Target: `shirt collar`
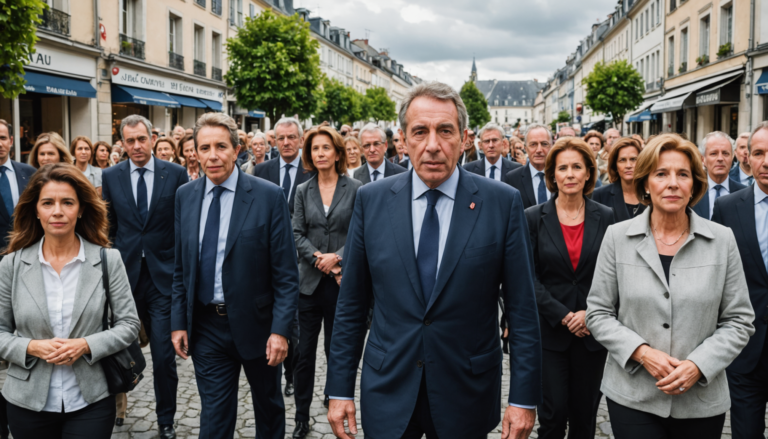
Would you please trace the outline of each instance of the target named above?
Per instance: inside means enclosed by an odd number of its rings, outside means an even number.
[[[290,164],[292,165],[298,169],[300,162],[301,158],[300,153]],[[288,164],[289,163],[285,162],[282,156],[279,157],[280,163],[280,168],[284,168],[286,164]]]
[[[457,165],[450,177],[437,188],[444,195],[454,200],[456,195],[460,173]],[[413,195],[413,199],[415,200],[419,198],[430,189],[420,178],[414,170],[412,173]]]
[[[14,169],[11,163],[11,159],[9,157],[4,164],[2,166],[9,169],[12,172],[14,172]]]
[[[530,161],[529,160],[528,166],[529,166],[532,177],[534,177],[540,172],[545,172],[543,171],[539,171],[534,167]]]
[[[79,247],[79,251],[76,257],[64,265],[68,265],[76,261],[85,262],[85,258],[83,238],[78,234],[76,234],[79,240],[80,245]],[[39,260],[41,264],[51,266],[49,262],[44,259],[43,250],[44,236],[40,241],[38,253]]]
[[[386,159],[384,159],[378,168],[374,168],[371,164],[370,162],[365,162],[368,167],[370,175],[372,176],[374,171],[378,170],[381,175],[383,176],[385,172]]]
[[[499,158],[495,164],[491,164],[488,159],[486,155],[484,158],[485,166],[486,171],[490,169],[492,166],[496,166],[496,168],[500,170],[501,169],[502,161],[502,157],[499,157]]]
[[[236,166],[231,174],[220,186],[235,193],[236,190],[239,174],[238,170]],[[206,186],[205,193],[206,195],[211,192],[216,185],[206,175]]]
[[[741,166],[738,166],[739,173],[739,177],[742,181],[747,179],[751,177],[752,176],[747,175],[741,168]]]
[[[151,156],[149,161],[142,167],[145,169],[150,172],[154,172],[155,165],[154,160],[154,156]],[[140,168],[130,159],[129,160],[128,159],[129,163],[131,173],[132,173],[138,169]]]
[[[760,203],[766,198],[768,198],[768,194],[765,194],[756,183],[753,185],[754,189],[754,201],[756,205]]]
[[[709,190],[714,190],[715,186],[719,183],[714,182],[709,175],[707,176],[708,182],[709,187],[708,185]],[[729,182],[729,178],[726,178],[724,182],[720,183],[725,190],[729,193],[730,193]]]

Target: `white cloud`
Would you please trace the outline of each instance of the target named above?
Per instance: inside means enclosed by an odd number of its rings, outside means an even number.
[[[436,19],[435,15],[429,10],[421,7],[417,5],[412,4],[402,8],[400,14],[404,21],[413,24],[417,24],[425,21],[430,22],[434,22]]]

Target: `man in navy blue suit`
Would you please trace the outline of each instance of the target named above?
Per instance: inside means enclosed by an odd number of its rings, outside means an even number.
[[[731,427],[735,438],[764,438],[766,405],[768,398],[768,324],[768,123],[763,122],[748,139],[749,165],[754,177],[754,184],[737,193],[719,198],[715,203],[712,221],[730,227],[733,231],[744,268],[752,307],[755,311],[755,332],[744,349],[726,370],[731,400]]]
[[[188,181],[188,175],[184,167],[152,157],[151,122],[139,115],[131,115],[122,120],[120,131],[124,147],[130,159],[104,170],[102,178],[102,196],[107,203],[110,223],[110,239],[121,253],[139,314],[150,340],[152,358],[157,420],[161,439],[175,439],[174,422],[178,381],[174,351],[170,336],[170,321],[174,247],[174,235],[173,208],[177,189]]]
[[[467,111],[460,97],[449,85],[428,82],[412,88],[401,107],[399,118],[414,170],[363,186],[358,192],[345,249],[343,273],[331,345],[326,390],[331,399],[328,418],[336,437],[349,439],[343,423],[347,421],[352,435],[357,433],[353,398],[370,296],[376,303],[362,367],[361,394],[362,424],[367,438],[415,438],[472,439],[484,436],[499,424],[502,365],[500,335],[497,328],[499,284],[510,326],[510,394],[502,425],[504,438],[527,438],[534,426],[535,408],[541,401],[541,347],[533,282],[532,251],[519,192],[504,184],[471,173],[457,166],[466,132]],[[407,280],[392,275],[405,272]]]
[[[280,385],[280,363],[285,359],[299,292],[297,257],[288,208],[282,188],[242,172],[236,166],[238,148],[237,127],[233,119],[223,113],[207,113],[197,120],[194,135],[198,158],[206,176],[178,189],[175,208],[176,246],[173,287],[172,338],[177,353],[183,358],[192,357],[202,405],[200,439],[233,438],[237,415],[237,399],[241,367],[246,372],[253,400],[258,439],[283,439],[285,435],[285,410]]]
[[[715,203],[719,197],[740,191],[747,187],[732,179],[729,175],[734,156],[734,140],[721,131],[713,131],[705,136],[700,147],[708,177],[708,189],[706,195],[691,209],[702,218],[711,219]]]

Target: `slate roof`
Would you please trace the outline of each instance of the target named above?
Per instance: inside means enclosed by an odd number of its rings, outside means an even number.
[[[531,80],[525,81],[506,81],[487,80],[476,82],[477,87],[486,98],[490,106],[528,107],[533,106],[538,91],[544,88],[545,84]],[[494,101],[498,100],[498,106]]]

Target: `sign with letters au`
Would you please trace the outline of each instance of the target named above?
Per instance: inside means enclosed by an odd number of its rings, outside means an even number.
[[[34,68],[52,73],[63,73],[93,78],[96,73],[96,56],[79,55],[75,53],[66,51],[39,43],[35,47],[35,53],[29,55],[29,66]]]
[[[202,85],[185,80],[139,71],[122,65],[117,68],[117,75],[113,70],[112,82],[116,84],[180,95],[217,101],[222,101],[224,94],[224,90]]]

